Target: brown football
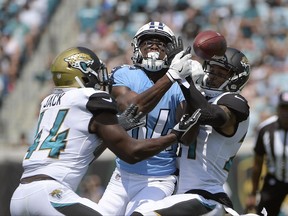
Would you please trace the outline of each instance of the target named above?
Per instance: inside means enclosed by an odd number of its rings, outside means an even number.
[[[193,47],[195,54],[205,60],[209,60],[213,57],[219,57],[224,56],[225,53],[227,48],[227,43],[225,37],[219,33],[215,31],[211,30],[207,30],[199,33],[195,38],[193,43]]]

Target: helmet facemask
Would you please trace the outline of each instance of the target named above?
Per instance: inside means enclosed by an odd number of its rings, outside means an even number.
[[[100,66],[98,70],[96,71],[95,71],[91,68],[88,67],[86,71],[85,72],[81,71],[87,75],[85,76],[83,76],[82,79],[84,82],[84,87],[91,87],[98,90],[102,90],[107,91],[110,89],[111,81],[110,81],[107,69],[104,63],[100,60]],[[75,79],[77,79],[76,76]]]

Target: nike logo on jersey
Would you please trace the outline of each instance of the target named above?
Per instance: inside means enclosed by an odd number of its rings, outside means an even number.
[[[237,95],[235,95],[235,98],[242,100],[244,102],[246,102],[242,99],[244,98],[242,98]]]
[[[108,102],[112,102],[112,98],[106,99],[108,98],[103,98],[101,99]]]

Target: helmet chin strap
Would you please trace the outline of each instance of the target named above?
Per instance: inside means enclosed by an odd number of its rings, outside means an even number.
[[[85,88],[84,84],[82,82],[79,78],[80,77],[76,76],[75,79],[77,83],[78,83],[81,88]]]

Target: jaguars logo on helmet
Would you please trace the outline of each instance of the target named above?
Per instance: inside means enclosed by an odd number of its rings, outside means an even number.
[[[111,84],[106,67],[103,63],[97,56],[94,52],[87,48],[83,47],[73,47],[64,51],[57,56],[54,60],[51,66],[51,71],[53,78],[54,83],[56,87],[64,88],[75,87],[92,87],[98,89],[102,88],[103,90],[110,89],[110,84]]]
[[[81,53],[79,54],[75,54],[64,59],[64,61],[68,62],[73,68],[79,69],[84,73],[88,73],[87,69],[92,65],[94,61],[90,56],[85,53]]]

